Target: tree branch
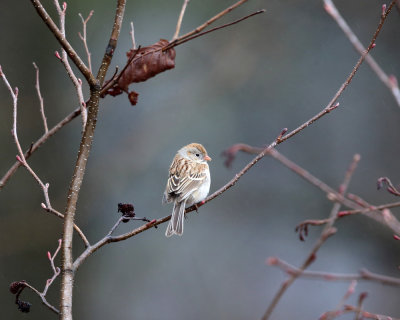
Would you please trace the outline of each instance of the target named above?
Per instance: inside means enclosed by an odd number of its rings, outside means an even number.
[[[95,131],[99,106],[100,93],[104,78],[109,66],[116,47],[121,28],[126,2],[125,0],[118,0],[112,31],[104,56],[95,80],[88,79],[90,86],[90,98],[87,105],[88,109],[88,117],[86,126],[81,139],[78,155],[68,193],[63,232],[63,241],[62,254],[63,252],[61,295],[61,303],[60,308],[62,320],[72,320],[72,302],[74,275],[72,244],[73,236],[73,227],[76,210],[76,206],[84,176],[87,162],[90,153]]]
[[[354,33],[350,27],[341,15],[334,4],[332,0],[324,0],[324,7],[328,14],[334,19],[357,51],[361,54],[365,51],[364,47],[358,38]],[[388,76],[370,54],[366,58],[367,63],[376,74],[381,81],[388,87],[392,94],[395,100],[400,108],[400,90],[396,78],[393,76]]]
[[[13,101],[13,117],[12,134],[18,151],[17,160],[18,163],[26,168],[42,189],[46,204],[41,203],[42,208],[58,217],[63,219],[64,215],[53,208],[51,204],[48,192],[49,186],[48,182],[45,184],[33,170],[29,165],[26,160],[25,155],[22,150],[19,140],[17,132],[17,117],[18,95],[18,88],[15,88],[15,93],[13,90],[6,76],[3,72],[0,65],[0,75],[9,91]],[[74,228],[82,239],[86,247],[88,247],[89,243],[86,237],[79,227],[74,223]]]
[[[378,274],[371,272],[366,269],[362,269],[359,273],[353,274],[348,274],[334,273],[302,270],[276,257],[269,257],[267,260],[267,264],[270,266],[274,266],[279,268],[290,276],[290,275],[294,275],[298,277],[323,280],[328,281],[358,281],[363,280],[380,283],[386,285],[396,286],[400,286],[400,278],[391,277],[384,275]]]
[[[337,218],[337,214],[340,208],[341,204],[338,202],[336,202],[333,207],[329,216],[329,222],[327,223],[322,231],[320,236],[316,242],[305,260],[299,269],[303,271],[316,259],[316,254],[317,252],[329,237],[336,233],[336,229],[333,226]],[[262,320],[267,320],[270,316],[283,295],[291,284],[298,278],[299,275],[293,274],[285,281],[284,281],[272,300],[262,318]],[[352,176],[355,170],[360,159],[359,155],[355,155],[351,164],[346,172],[343,182],[339,188],[339,193],[343,196],[346,192]]]
[[[31,0],[32,3],[37,12],[47,26],[67,53],[70,58],[76,66],[84,76],[90,85],[92,86],[96,85],[97,82],[93,75],[63,35],[59,28],[56,25],[52,19],[48,14],[39,0]],[[66,3],[65,8],[66,10]]]

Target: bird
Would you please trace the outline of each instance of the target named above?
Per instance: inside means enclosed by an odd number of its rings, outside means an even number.
[[[171,218],[165,233],[166,237],[170,237],[174,234],[181,236],[183,233],[185,212],[185,208],[189,207],[204,200],[209,193],[211,181],[209,167],[207,162],[212,160],[207,153],[206,149],[199,143],[191,143],[178,150],[173,160],[169,169],[169,174],[165,190],[162,201],[162,204],[174,202]]]

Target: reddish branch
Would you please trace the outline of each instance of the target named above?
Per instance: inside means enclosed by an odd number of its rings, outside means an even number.
[[[336,233],[336,229],[333,226],[337,218],[337,214],[340,208],[341,204],[338,202],[336,202],[333,207],[329,216],[329,222],[327,223],[322,231],[320,236],[312,248],[310,252],[299,269],[302,273],[316,258],[316,254],[321,247],[329,237]],[[299,277],[299,274],[291,274],[287,280],[282,283],[280,288],[275,295],[262,318],[262,320],[268,319],[283,295],[291,284]],[[343,182],[339,188],[339,193],[343,196],[346,192],[352,176],[355,170],[360,159],[358,155],[355,155],[351,164],[346,172]]]
[[[358,196],[351,194],[347,194],[347,197],[342,195],[324,182],[311,174],[311,173],[284,156],[275,149],[270,149],[268,154],[298,175],[321,190],[326,193],[328,199],[331,201],[339,202],[343,205],[353,209],[362,210],[368,208],[372,210],[371,212],[363,212],[364,215],[384,225],[389,228],[395,233],[400,234],[400,223],[394,215],[389,211],[376,211],[376,206],[373,206]],[[237,152],[241,151],[250,154],[258,154],[263,148],[254,147],[244,144],[235,144],[223,152],[223,154],[226,158],[225,165],[230,167],[236,156]],[[328,219],[312,220],[305,220],[296,227],[296,231],[298,231],[300,239],[303,240],[305,236],[307,236],[309,226],[318,226],[326,224],[329,220]]]
[[[337,9],[332,0],[324,0],[324,5],[325,9],[332,17],[337,23],[347,37],[358,52],[361,54],[364,52],[364,47]],[[367,63],[376,74],[381,81],[388,87],[395,99],[399,107],[400,105],[400,90],[395,76],[388,76],[379,65],[372,56],[369,55],[365,58]]]
[[[25,287],[31,290],[40,297],[42,303],[52,311],[57,314],[59,314],[59,310],[49,303],[46,298],[47,292],[49,288],[57,277],[59,276],[60,272],[60,268],[55,267],[54,260],[58,254],[61,248],[62,242],[59,238],[58,245],[53,255],[49,252],[47,252],[47,258],[49,259],[51,268],[52,268],[53,274],[51,278],[47,279],[44,289],[40,291],[25,281],[14,282],[10,285],[10,289],[11,293],[16,294],[16,301],[20,301],[19,297]],[[29,312],[30,304],[26,302],[22,302],[24,306],[28,306],[28,310],[21,310],[20,303],[17,302],[19,309],[23,312]]]
[[[39,101],[40,105],[40,112],[43,122],[45,133],[49,132],[48,131],[48,128],[47,121],[44,110],[44,103],[43,98],[41,94],[39,78],[39,69],[35,63],[34,61],[33,64],[33,65],[36,71],[36,81],[35,88],[36,88]]]
[[[93,75],[70,44],[66,39],[59,28],[57,26],[52,19],[48,14],[39,0],[31,0],[32,4],[43,21],[48,27],[67,53],[69,57],[74,63],[86,79],[91,86],[96,85],[97,81]],[[66,3],[64,6],[65,8],[66,10]]]
[[[267,264],[271,266],[276,266],[289,275],[295,275],[299,277],[312,279],[316,279],[328,281],[358,281],[363,280],[380,283],[386,285],[396,286],[400,286],[400,278],[396,278],[374,273],[369,271],[365,269],[360,270],[360,272],[355,274],[346,274],[312,271],[302,270],[276,257],[271,257],[267,259]]]
[[[48,212],[53,214],[62,219],[64,218],[64,215],[52,207],[48,191],[49,189],[49,183],[44,183],[29,165],[23,152],[19,141],[18,134],[17,126],[18,96],[18,88],[15,88],[15,92],[11,87],[6,76],[3,72],[0,65],[0,76],[8,89],[12,98],[13,102],[13,116],[12,135],[18,151],[17,160],[18,163],[26,168],[42,189],[46,204],[42,203],[42,208]],[[82,239],[86,248],[89,244],[89,243],[86,237],[79,227],[74,223],[74,228]]]
[[[378,190],[382,188],[385,183],[387,187],[386,188],[388,192],[396,196],[400,196],[400,191],[397,190],[399,189],[396,189],[390,179],[386,177],[380,177],[377,182],[377,186]]]

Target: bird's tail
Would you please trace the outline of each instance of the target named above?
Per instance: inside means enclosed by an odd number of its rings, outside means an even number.
[[[182,202],[175,201],[172,213],[171,219],[169,222],[165,235],[168,237],[173,236],[171,235],[176,234],[180,236],[183,234],[184,220],[186,201],[187,200],[183,200]]]

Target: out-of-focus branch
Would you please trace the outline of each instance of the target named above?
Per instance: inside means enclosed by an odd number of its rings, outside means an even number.
[[[325,313],[318,319],[323,320],[327,319],[323,316],[329,313],[330,319],[332,319],[336,318],[344,314],[353,313],[360,316],[362,317],[357,319],[364,319],[385,320],[400,320],[399,318],[396,318],[389,316],[379,314],[375,314],[370,312],[365,311],[358,307],[349,305],[344,305],[343,309],[341,310],[329,311]]]
[[[324,0],[324,7],[327,12],[337,23],[347,37],[358,52],[361,54],[365,51],[364,47],[350,27],[341,15],[332,0]],[[400,90],[395,76],[388,76],[383,70],[380,66],[371,55],[370,55],[365,58],[367,63],[376,74],[381,81],[388,87],[395,99],[400,108]]]
[[[363,280],[380,283],[386,285],[396,286],[400,286],[400,278],[391,277],[384,275],[374,273],[362,268],[359,273],[351,274],[346,274],[325,272],[302,270],[276,257],[271,257],[267,259],[267,264],[271,266],[276,266],[289,275],[295,275],[299,277],[312,279],[316,279],[328,281],[358,281]]]
[[[316,253],[329,237],[336,233],[337,230],[333,226],[337,218],[337,213],[339,212],[341,204],[338,202],[336,202],[333,207],[329,216],[329,222],[327,223],[322,231],[320,236],[312,248],[310,252],[303,263],[299,269],[303,272],[316,258]],[[267,320],[270,316],[283,295],[292,283],[298,278],[299,274],[291,274],[288,279],[284,281],[271,302],[261,320]],[[342,183],[339,188],[339,193],[343,196],[346,192],[352,176],[355,170],[360,159],[359,155],[355,155],[352,162],[346,172],[345,177]]]
[[[386,188],[388,192],[396,196],[400,196],[400,191],[396,188],[388,177],[380,177],[377,182],[377,186],[378,190],[382,188],[385,183],[387,186]]]
[[[338,217],[342,217],[350,215],[359,214],[364,214],[370,212],[387,209],[398,207],[400,206],[400,202],[393,202],[395,203],[391,203],[377,206],[372,206],[370,207],[353,210],[340,211],[338,214]]]
[[[44,127],[45,131],[45,134],[48,133],[48,128],[47,121],[44,110],[44,104],[42,94],[41,96],[39,77],[39,69],[36,64],[37,63],[33,62],[33,65],[36,71],[36,81],[35,88],[36,88],[39,101],[40,105],[40,111],[43,122]]]
[[[187,5],[190,0],[184,0],[179,17],[178,18],[176,29],[175,33],[171,41],[172,41],[176,40],[179,36],[180,31],[183,18]]]
[[[268,154],[304,179],[320,189],[326,193],[328,199],[331,201],[339,202],[343,205],[353,209],[362,210],[366,208],[374,209],[373,211],[364,213],[364,215],[384,225],[390,229],[396,234],[400,234],[400,222],[389,210],[375,211],[376,207],[357,196],[353,194],[348,194],[347,198],[319,179],[306,170],[287,158],[275,149],[269,149]],[[226,156],[225,165],[230,167],[236,156],[237,152],[241,151],[250,154],[256,154],[262,151],[264,148],[255,147],[245,144],[235,144],[223,152],[223,156]],[[323,219],[319,220],[305,220],[296,227],[296,232],[297,230],[302,241],[307,234],[309,225],[318,226],[328,223],[330,219]]]

